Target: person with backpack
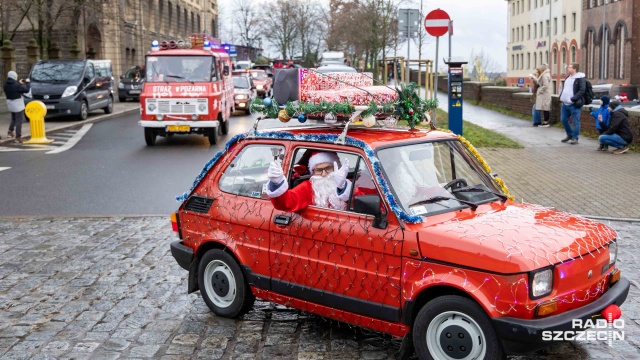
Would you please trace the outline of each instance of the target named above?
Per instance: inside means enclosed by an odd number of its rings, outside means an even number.
[[[567,137],[560,141],[572,144],[578,144],[580,129],[580,118],[582,110],[582,106],[585,105],[585,94],[587,89],[585,74],[579,71],[579,63],[572,63],[566,67],[567,78],[565,80],[564,85],[560,93],[560,101],[562,102],[561,113],[561,121],[566,132]],[[573,124],[573,129],[569,123],[569,117],[571,117]]]
[[[610,99],[607,95],[600,97],[601,103],[600,108],[591,108],[590,114],[596,120],[595,122],[596,128],[601,136],[608,128],[610,120],[610,114],[609,107]],[[597,150],[600,151],[608,151],[608,145],[601,142]]]
[[[609,104],[609,108],[611,112],[610,119],[610,123],[608,129],[603,134],[599,136],[599,141],[604,144],[617,148],[612,152],[615,154],[623,154],[629,150],[628,146],[633,140],[633,132],[628,117],[627,111],[622,107],[618,101],[611,101]]]

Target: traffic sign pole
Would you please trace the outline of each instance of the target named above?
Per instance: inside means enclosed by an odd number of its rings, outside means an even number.
[[[437,99],[438,87],[438,67],[439,37],[445,35],[449,30],[451,25],[449,16],[444,10],[437,9],[430,12],[425,18],[424,25],[427,32],[432,36],[436,37],[435,73],[435,80],[434,82],[436,99]],[[434,113],[433,121],[435,122],[437,115],[437,109]]]
[[[435,79],[434,84],[435,88],[434,92],[437,100],[438,88],[438,59],[439,41],[439,37],[440,36],[436,37],[436,42],[435,63]],[[435,127],[436,125],[437,113],[437,109],[434,109],[433,123]]]

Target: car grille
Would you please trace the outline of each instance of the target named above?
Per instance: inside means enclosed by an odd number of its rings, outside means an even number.
[[[46,95],[39,95],[33,94],[32,97],[33,99],[38,100],[44,100],[44,96]],[[61,95],[48,95],[48,100],[59,99],[61,98]]]
[[[190,99],[169,98],[167,99],[146,99],[147,111],[150,114],[208,114],[208,106],[206,98]]]
[[[189,198],[184,208],[186,210],[204,214],[208,213],[212,203],[213,203],[214,199],[194,195]]]

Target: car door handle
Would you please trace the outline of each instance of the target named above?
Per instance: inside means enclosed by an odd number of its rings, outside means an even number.
[[[290,216],[282,215],[276,215],[274,218],[274,223],[278,224],[279,225],[287,225],[290,223],[291,219],[291,217]]]

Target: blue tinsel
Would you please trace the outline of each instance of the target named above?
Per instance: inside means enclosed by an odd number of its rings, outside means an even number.
[[[346,144],[362,149],[372,164],[377,181],[381,185],[383,193],[390,205],[392,211],[404,222],[413,224],[422,222],[423,218],[419,216],[408,214],[397,204],[386,181],[382,176],[382,171],[380,163],[370,146],[363,141],[347,136],[345,140]],[[293,135],[292,133],[280,131],[259,131],[255,133],[257,138],[264,138],[284,140],[291,140],[317,142],[326,142],[333,143],[338,139],[338,135],[330,134],[308,135]],[[246,138],[246,134],[240,134],[235,136],[226,143],[224,150],[217,153],[204,167],[200,173],[196,178],[190,190],[181,195],[176,197],[176,201],[183,201],[187,199],[189,195],[212,167],[224,153],[228,151],[231,146],[240,140]]]

